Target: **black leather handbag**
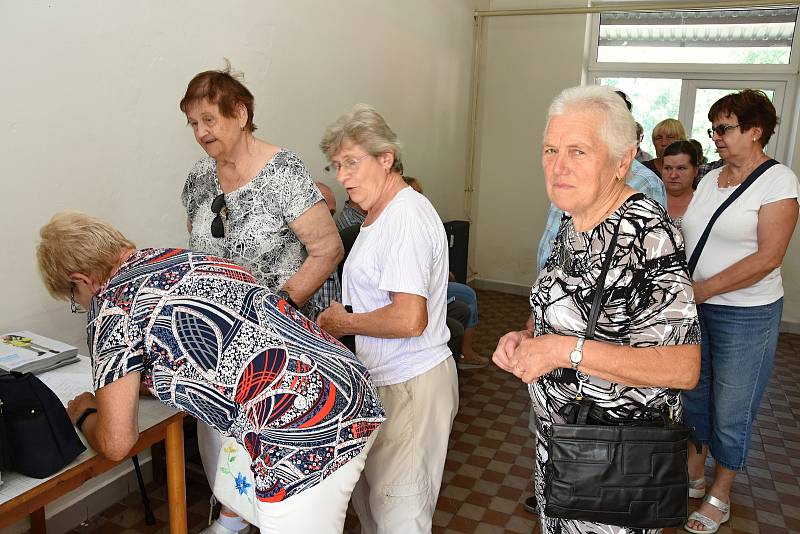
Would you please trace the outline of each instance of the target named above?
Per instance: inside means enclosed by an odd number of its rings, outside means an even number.
[[[34,478],[45,478],[62,469],[84,451],[85,447],[78,436],[60,399],[38,378],[32,374],[12,372],[7,374],[0,375],[0,439],[0,463],[6,463],[5,467]]]
[[[684,523],[688,514],[688,466],[687,453],[691,429],[673,420],[671,410],[667,414],[642,405],[636,406],[625,416],[615,412],[614,418],[594,402],[582,398],[580,386],[575,401],[566,404],[560,412],[566,423],[551,425],[547,462],[545,468],[545,514],[551,517],[638,528],[658,528],[678,526]],[[593,339],[595,327],[601,304],[604,282],[616,244],[619,227],[618,223],[606,253],[587,326],[586,339]],[[673,407],[677,402],[677,391],[671,389],[667,404]],[[579,381],[589,380],[587,376],[577,372]]]

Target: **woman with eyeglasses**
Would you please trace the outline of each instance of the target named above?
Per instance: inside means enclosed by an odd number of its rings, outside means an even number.
[[[314,319],[318,311],[315,293],[335,269],[343,254],[341,240],[323,197],[303,163],[294,153],[254,137],[254,96],[232,73],[229,64],[225,70],[200,72],[190,81],[180,104],[197,142],[207,154],[190,171],[181,197],[188,217],[189,248],[223,257],[247,268],[261,284],[278,293],[308,317]],[[198,432],[201,452],[213,488],[218,454],[224,445],[219,434],[200,423]],[[219,520],[211,526],[210,532],[221,534],[245,530],[246,524],[239,520],[224,500]]]
[[[690,446],[689,460],[690,497],[706,499],[685,525],[686,530],[695,534],[714,532],[730,518],[730,494],[735,477],[746,465],[753,423],[772,371],[782,311],[783,291],[780,266],[798,219],[798,179],[791,169],[772,160],[763,152],[778,123],[775,108],[762,91],[745,90],[725,96],[713,104],[708,114],[713,127],[708,131],[725,166],[710,172],[701,180],[684,216],[682,227],[686,242],[687,257],[691,258],[696,249],[702,249],[693,274],[694,291],[702,333],[701,379],[694,389],[683,393],[685,422],[695,428],[695,436],[704,446],[700,455]],[[704,246],[699,242],[712,216],[756,169],[763,171],[721,214],[711,228]],[[709,452],[716,463],[713,483],[707,484],[704,475],[704,463]]]
[[[446,299],[448,272],[448,246],[443,224],[430,202],[403,182],[401,156],[397,137],[379,113],[371,107],[361,103],[328,127],[319,146],[351,199],[368,212],[345,263],[342,282],[343,302],[352,307],[352,314],[336,301],[319,316],[319,325],[334,336],[356,335],[356,354],[370,372],[387,413],[387,421],[377,435],[360,480],[353,493],[353,505],[360,518],[362,533],[430,533],[444,468],[450,431],[458,406],[457,369],[447,344],[449,336],[446,324]]]
[[[656,154],[655,158],[642,163],[657,175],[662,178],[663,162],[663,153],[667,146],[676,141],[687,139],[684,127],[680,121],[676,119],[668,118],[658,123],[654,128],[652,134],[652,140]]]
[[[244,268],[223,258],[181,249],[139,249],[111,224],[79,212],[60,212],[42,230],[37,252],[39,269],[47,290],[54,298],[74,300],[88,310],[87,333],[95,393],[82,393],[66,405],[71,419],[97,453],[116,461],[125,457],[139,439],[137,421],[140,383],[163,404],[186,412],[239,443],[250,477],[234,469],[223,473],[251,503],[253,519],[263,533],[342,533],[349,498],[362,470],[372,436],[384,419],[383,409],[365,366],[347,349],[262,284]]]
[[[663,179],[667,196],[667,210],[671,220],[676,227],[681,228],[683,216],[693,196],[694,191],[693,184],[698,172],[699,162],[697,150],[694,144],[690,141],[678,141],[669,145],[663,152]]]

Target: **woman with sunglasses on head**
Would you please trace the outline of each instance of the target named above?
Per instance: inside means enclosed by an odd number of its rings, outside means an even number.
[[[225,70],[200,72],[190,82],[180,104],[197,141],[208,155],[195,164],[185,183],[182,200],[188,216],[189,248],[223,257],[247,268],[261,284],[278,293],[312,320],[318,312],[314,294],[336,267],[343,254],[341,241],[324,199],[298,155],[254,137],[254,96],[231,72],[229,63]],[[218,453],[223,445],[219,434],[200,423],[198,432],[201,451],[212,488]],[[227,506],[223,506],[219,520],[211,526],[211,532],[223,534],[245,530],[246,526]]]
[[[387,422],[378,434],[360,480],[353,493],[353,505],[360,518],[362,533],[403,534],[430,533],[443,472],[450,431],[458,406],[456,365],[447,344],[449,336],[446,324],[446,299],[448,272],[448,246],[443,224],[430,202],[403,181],[400,148],[395,134],[373,107],[360,103],[327,129],[319,146],[336,172],[337,181],[346,189],[351,199],[366,210],[367,215],[345,263],[342,282],[343,302],[353,307],[349,314],[343,305],[334,301],[319,317],[320,326],[336,337],[355,334],[356,354],[370,372],[387,412]]]
[[[695,428],[695,437],[704,445],[701,455],[690,447],[689,459],[690,497],[706,499],[684,526],[691,533],[713,533],[730,518],[730,493],[736,474],[745,469],[753,423],[772,371],[782,311],[783,291],[780,267],[798,218],[798,179],[791,169],[772,160],[763,152],[778,122],[774,106],[762,91],[746,90],[724,97],[713,104],[708,115],[713,127],[708,131],[725,165],[708,173],[700,182],[683,219],[687,258],[691,258],[697,248],[702,247],[693,275],[694,293],[701,325],[702,353],[700,380],[695,388],[683,393],[685,423]],[[713,214],[757,169],[763,172],[721,214],[712,227],[704,247],[700,240]],[[716,462],[713,484],[707,486],[704,474],[704,462],[709,452]]]

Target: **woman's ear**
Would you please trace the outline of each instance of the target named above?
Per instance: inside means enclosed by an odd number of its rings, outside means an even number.
[[[76,287],[80,287],[84,286],[92,293],[96,292],[96,290],[101,286],[92,277],[86,274],[77,272],[76,273],[72,273],[68,276],[72,282]]]
[[[240,126],[240,128],[244,129],[244,127],[247,123],[248,119],[248,114],[247,109],[245,105],[241,103],[237,104],[236,113]]]
[[[623,157],[619,161],[615,169],[616,176],[619,176],[623,182],[628,173],[636,154],[636,146],[634,145],[624,153]]]
[[[384,152],[379,154],[377,158],[380,164],[385,168],[388,173],[394,164],[395,157],[393,152]]]
[[[758,142],[761,138],[763,132],[762,127],[754,126],[747,130],[746,135],[754,140],[753,142]]]

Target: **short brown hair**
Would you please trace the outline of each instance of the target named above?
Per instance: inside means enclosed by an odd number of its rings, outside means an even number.
[[[754,127],[759,127],[763,131],[759,140],[762,147],[768,143],[779,121],[773,104],[764,92],[760,90],[745,89],[737,93],[731,93],[721,98],[712,105],[708,114],[708,119],[712,122],[722,116],[735,115],[739,124],[740,131],[744,131]]]
[[[254,98],[252,94],[238,78],[243,76],[231,74],[231,64],[226,59],[226,67],[221,70],[215,70],[205,71],[195,75],[189,83],[186,92],[179,105],[181,111],[187,114],[188,107],[194,102],[205,99],[217,105],[222,115],[229,118],[237,118],[236,111],[239,104],[243,104],[247,112],[247,121],[243,129],[253,133],[257,128],[253,121],[254,113]]]
[[[65,300],[70,296],[73,284],[69,276],[74,273],[81,273],[92,276],[101,281],[108,280],[124,249],[136,247],[124,235],[104,220],[75,211],[62,211],[55,214],[47,225],[42,227],[40,231],[41,240],[37,247],[37,258],[40,275],[49,294],[55,298]]]
[[[402,176],[402,177],[406,184],[419,193],[423,193],[423,188],[420,180],[415,177],[411,176],[406,176]]]

